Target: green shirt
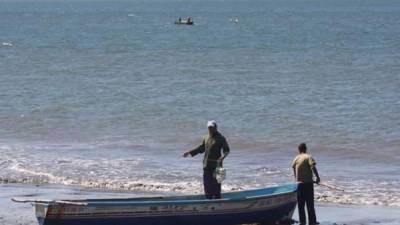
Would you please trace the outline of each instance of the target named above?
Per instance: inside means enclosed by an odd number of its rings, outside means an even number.
[[[296,156],[292,163],[292,166],[295,171],[296,177],[297,182],[304,183],[312,183],[313,181],[313,175],[312,168],[315,167],[316,163],[314,159],[309,154],[303,153]]]
[[[225,158],[229,153],[230,149],[226,140],[224,136],[217,132],[214,136],[206,135],[203,139],[202,143],[196,148],[190,151],[191,156],[194,156],[200,153],[204,153],[203,168],[215,168],[219,165],[218,164],[217,160],[221,157],[221,150],[222,148],[223,152]]]

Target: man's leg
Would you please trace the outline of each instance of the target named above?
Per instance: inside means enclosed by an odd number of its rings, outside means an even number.
[[[219,183],[218,182],[215,177],[214,175],[213,177],[213,195],[215,199],[220,199],[221,197],[221,184]]]
[[[311,225],[316,224],[317,221],[316,218],[314,203],[314,184],[312,183],[307,183],[307,195],[306,200],[307,208],[309,223]]]
[[[211,175],[210,186],[209,193],[210,193],[213,199],[217,199],[221,198],[221,186],[216,179],[215,174],[215,169],[210,169],[212,176]]]
[[[305,208],[304,210],[305,204],[305,188],[303,183],[300,183],[298,186],[297,199],[298,203],[298,207],[299,219],[300,225],[305,225],[306,223]]]
[[[204,187],[205,197],[208,199],[212,199],[212,184],[213,174],[212,170],[208,169],[209,168],[204,168],[203,179],[203,183]]]

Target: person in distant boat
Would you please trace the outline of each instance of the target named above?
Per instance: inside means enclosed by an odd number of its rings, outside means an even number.
[[[180,24],[182,22],[182,18],[180,16],[178,20],[179,22]]]
[[[304,208],[306,203],[307,209],[309,225],[314,225],[319,224],[316,219],[314,204],[314,183],[313,176],[317,177],[315,183],[319,184],[320,178],[316,166],[316,162],[307,152],[307,147],[305,143],[301,143],[298,147],[299,154],[295,157],[292,163],[292,166],[295,178],[298,183],[298,190],[297,197],[298,205],[299,219],[300,225],[305,225],[306,223],[305,209]]]
[[[192,23],[192,18],[190,17],[188,17],[187,22],[188,24]]]
[[[203,168],[203,179],[204,189],[205,195],[207,199],[217,199],[221,198],[221,184],[217,182],[215,175],[215,171],[218,166],[222,166],[222,161],[226,158],[230,151],[230,149],[226,139],[222,134],[218,132],[217,127],[217,123],[214,121],[208,121],[207,125],[208,129],[208,134],[203,139],[201,144],[196,148],[192,150],[185,152],[183,155],[186,159],[190,154],[192,157],[200,153],[204,153]]]

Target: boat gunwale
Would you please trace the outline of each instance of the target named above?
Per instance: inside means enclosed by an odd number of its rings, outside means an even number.
[[[215,199],[197,198],[201,195],[162,197],[136,198],[117,198],[103,199],[63,200],[58,200],[46,202],[39,202],[36,204],[44,204],[49,206],[60,205],[84,205],[85,207],[96,206],[131,206],[166,205],[172,205],[170,204],[179,205],[202,204],[212,204],[230,202],[239,202],[262,199],[278,197],[284,195],[292,194],[297,191],[297,184],[286,184],[288,185],[277,186],[266,188],[227,193],[225,194],[235,195],[247,193],[253,193],[269,189],[280,188],[286,190],[281,192],[267,194],[248,196],[235,197],[235,196],[224,198],[219,199]]]

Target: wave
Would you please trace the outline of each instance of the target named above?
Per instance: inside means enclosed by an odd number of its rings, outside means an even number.
[[[117,191],[158,192],[180,194],[201,194],[203,190],[201,179],[195,178],[178,181],[163,181],[146,178],[131,180],[103,179],[71,177],[63,176],[58,176],[51,173],[31,171],[20,167],[14,167],[13,169],[24,174],[24,176],[14,176],[0,177],[0,183],[16,183],[42,185],[51,184],[59,184],[67,186],[78,186],[86,188],[92,188]],[[374,205],[389,206],[400,207],[400,196],[396,193],[400,193],[400,182],[389,182],[376,183],[364,181],[345,184],[338,184],[333,181],[327,181],[332,185],[339,185],[347,187],[345,192],[330,190],[316,185],[315,196],[316,201],[343,204]],[[252,183],[236,183],[233,181],[224,182],[222,189],[226,192],[231,191],[237,191],[277,185],[277,183],[270,184]],[[370,187],[366,190],[364,187]]]
[[[202,183],[198,180],[176,182],[172,183],[148,180],[125,181],[111,180],[83,179],[77,179],[66,177],[60,177],[45,173],[37,173],[38,177],[22,177],[18,178],[6,177],[0,177],[0,183],[7,184],[29,184],[40,185],[53,184],[69,186],[76,186],[117,191],[128,191],[151,192],[179,193],[184,194],[202,194]],[[226,191],[236,191],[243,190],[245,188],[234,185],[223,185],[223,189]]]
[[[169,153],[156,158],[147,155],[153,148],[146,148],[142,151],[132,151],[128,152],[122,151],[98,151],[94,146],[91,151],[78,152],[73,146],[63,145],[47,147],[34,145],[28,147],[30,151],[26,151],[26,146],[21,147],[9,146],[0,146],[0,150],[3,156],[0,160],[0,183],[16,183],[40,185],[52,184],[120,191],[161,192],[177,194],[202,194],[203,188],[200,167],[192,171],[187,168],[194,168],[192,164],[196,159],[181,161],[177,164],[177,159]],[[367,176],[350,178],[348,174],[342,173],[332,173],[336,176],[324,177],[324,182],[334,186],[345,187],[345,192],[334,191],[316,186],[316,200],[320,202],[328,202],[344,204],[379,205],[400,207],[400,182],[396,176],[388,177],[388,172],[383,176]],[[283,168],[277,164],[270,163],[267,167],[263,161],[250,163],[238,164],[231,167],[230,163],[239,162],[243,163],[243,159],[236,162],[233,156],[227,163],[228,169],[228,177],[223,186],[224,192],[259,188],[291,182],[293,178],[290,168]],[[60,151],[55,153],[54,147]],[[154,150],[158,154],[162,154],[158,151]]]
[[[400,197],[396,196],[393,196],[385,194],[375,194],[371,195],[365,194],[359,194],[353,195],[352,193],[344,194],[338,194],[326,192],[316,193],[315,197],[316,201],[320,202],[324,202],[341,204],[364,205],[370,205],[389,206],[400,207]]]
[[[94,177],[85,176],[76,174],[76,176],[71,176],[57,175],[51,172],[45,172],[34,169],[29,169],[25,167],[20,163],[16,162],[16,160],[12,160],[7,163],[10,165],[6,170],[11,171],[2,177],[0,175],[0,183],[31,184],[37,185],[56,184],[68,186],[79,186],[87,188],[96,188],[110,190],[125,191],[158,192],[190,194],[202,194],[203,186],[201,179],[195,177],[190,179],[186,178],[179,180],[180,174],[178,173],[174,174],[173,172],[170,176],[175,178],[170,181],[160,180],[149,177],[130,179],[126,177],[119,177],[112,179],[113,173],[111,173],[105,178],[98,177],[93,171],[87,172]],[[236,184],[224,184],[222,188],[226,191],[234,191],[243,190],[249,188],[245,186]],[[60,160],[56,163],[63,164],[71,164],[71,160]],[[138,162],[131,159],[125,159],[124,161],[132,162],[135,164]],[[88,159],[85,164],[87,164]]]
[[[188,194],[202,194],[202,183],[199,181],[186,181],[170,183],[145,180],[141,181],[118,181],[96,180],[76,180],[68,178],[57,177],[52,179],[42,179],[25,177],[25,178],[16,179],[8,178],[0,178],[0,183],[10,183],[43,185],[48,184],[60,184],[68,186],[76,186],[117,191],[128,191],[151,192],[158,192]],[[368,205],[375,205],[400,207],[400,197],[383,193],[379,194],[355,193],[353,192],[343,193],[332,191],[326,191],[316,190],[315,199],[319,202],[323,202],[343,204]],[[247,188],[240,185],[223,185],[222,189],[226,192],[231,191],[239,191],[247,189]]]
[[[0,45],[8,47],[12,47],[14,45],[10,42],[2,42],[2,44]]]

